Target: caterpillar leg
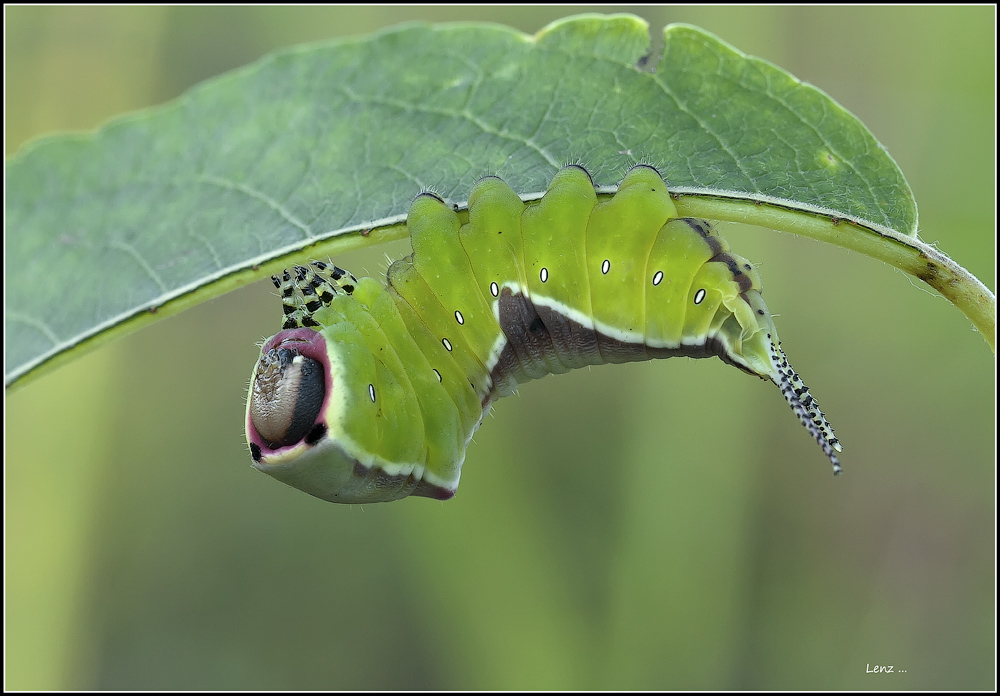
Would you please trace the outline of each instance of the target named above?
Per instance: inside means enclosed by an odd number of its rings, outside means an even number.
[[[337,293],[352,294],[358,281],[352,274],[333,265],[317,261],[307,266],[294,266],[291,272],[285,268],[280,278],[275,275],[271,276],[272,283],[281,293],[284,316],[283,330],[319,326],[312,315],[322,307],[328,307]]]
[[[802,424],[813,437],[831,461],[835,475],[842,473],[842,467],[835,453],[843,450],[839,441],[834,435],[833,429],[806,386],[797,373],[793,370],[780,346],[780,341],[775,342],[770,332],[767,336],[770,344],[769,353],[772,365],[778,376],[776,382],[787,402]]]

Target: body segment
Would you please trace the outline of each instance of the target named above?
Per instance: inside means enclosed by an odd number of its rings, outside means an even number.
[[[584,366],[684,355],[692,357],[717,356],[747,372],[773,381],[839,471],[832,429],[781,352],[773,322],[760,294],[760,279],[751,265],[733,252],[707,221],[678,217],[665,183],[653,168],[639,165],[630,171],[613,197],[599,200],[587,171],[573,165],[557,173],[541,201],[525,204],[503,181],[491,176],[480,181],[469,197],[469,222],[462,226],[456,213],[435,195],[420,194],[407,215],[414,254],[391,265],[385,285],[368,277],[360,281],[334,267],[317,263],[273,279],[282,292],[286,318],[284,330],[265,343],[248,399],[247,432],[255,467],[310,493],[336,502],[376,502],[411,495],[446,498],[456,491],[466,446],[492,402],[526,381]]]

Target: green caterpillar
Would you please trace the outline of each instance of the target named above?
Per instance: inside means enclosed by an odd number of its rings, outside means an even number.
[[[760,276],[703,219],[681,218],[658,171],[642,164],[631,169],[612,198],[599,201],[589,173],[575,164],[559,171],[541,200],[525,204],[502,179],[482,178],[470,194],[467,225],[437,196],[423,192],[412,203],[407,220],[413,254],[390,265],[387,286],[372,278],[357,279],[336,267],[317,262],[272,279],[283,295],[284,329],[264,343],[250,387],[246,417],[247,438],[255,468],[302,490],[329,501],[351,503],[387,501],[413,495],[444,499],[455,495],[468,443],[494,399],[510,394],[522,382],[588,365],[677,356],[718,357],[744,371],[772,381],[840,473],[839,444],[827,420],[782,352],[772,318],[761,296]]]

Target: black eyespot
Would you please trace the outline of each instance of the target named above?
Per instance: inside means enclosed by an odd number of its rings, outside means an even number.
[[[305,438],[306,445],[314,445],[326,435],[327,431],[327,426],[323,423],[317,423],[309,432]]]

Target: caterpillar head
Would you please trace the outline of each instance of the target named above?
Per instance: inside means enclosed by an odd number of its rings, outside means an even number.
[[[348,379],[338,354],[321,332],[302,327],[281,331],[263,345],[250,385],[246,414],[246,435],[255,468],[285,483],[325,500],[344,503],[362,503],[390,501],[410,495],[447,499],[454,494],[454,489],[437,486],[421,479],[423,473],[376,460],[344,434],[343,419],[350,402],[347,393]]]
[[[250,421],[257,435],[268,448],[278,449],[296,444],[310,434],[312,439],[316,439],[323,427],[313,433],[326,393],[325,372],[321,363],[298,352],[294,347],[270,348],[259,360],[249,401]]]
[[[279,332],[264,344],[252,377],[247,403],[246,422],[247,439],[255,468],[283,480],[293,475],[292,467],[318,449],[330,449],[324,445],[329,431],[326,418],[335,387],[325,340],[318,332],[303,327]]]

